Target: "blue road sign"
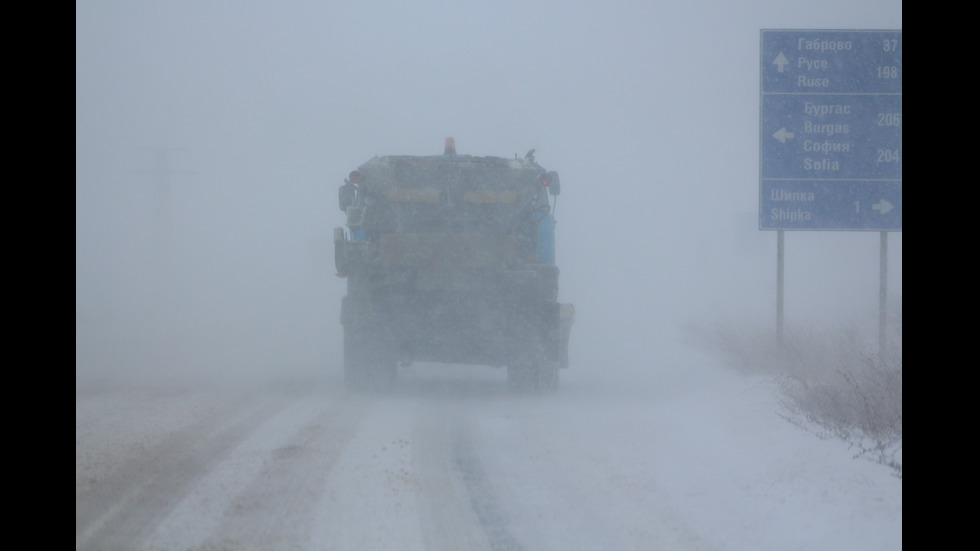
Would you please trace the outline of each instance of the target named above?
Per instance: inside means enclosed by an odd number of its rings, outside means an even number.
[[[902,231],[902,31],[786,30],[765,30],[761,31],[760,187],[760,230],[857,230]]]

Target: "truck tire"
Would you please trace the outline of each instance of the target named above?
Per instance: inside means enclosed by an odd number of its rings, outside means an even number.
[[[524,315],[517,318],[521,320],[517,326],[520,344],[515,356],[508,365],[507,372],[508,382],[512,389],[522,392],[547,393],[556,391],[559,384],[559,358],[556,350],[552,350],[555,346],[555,332],[551,327],[547,313],[552,310],[546,308],[528,310]]]
[[[507,378],[509,386],[514,390],[520,392],[546,393],[555,392],[559,385],[559,370],[556,362],[546,361],[519,361],[507,367]]]
[[[383,390],[391,387],[397,378],[397,361],[392,355],[387,353],[388,347],[374,339],[370,341],[362,336],[361,332],[345,329],[344,340],[344,382],[348,389],[357,391],[376,390]]]

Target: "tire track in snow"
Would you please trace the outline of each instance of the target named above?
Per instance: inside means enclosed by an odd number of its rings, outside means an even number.
[[[169,437],[130,460],[76,498],[76,549],[105,551],[136,548],[180,501],[198,479],[217,463],[260,424],[285,406],[286,402],[283,396],[267,397],[243,396],[228,404],[220,411]]]
[[[466,488],[471,503],[476,514],[488,537],[491,548],[495,551],[523,551],[524,548],[510,532],[508,518],[503,512],[500,498],[495,487],[487,476],[474,449],[474,429],[471,424],[467,431],[457,426],[453,434],[453,453],[458,471]]]
[[[436,398],[422,405],[412,440],[413,452],[413,470],[420,482],[417,497],[420,520],[425,548],[431,551],[472,550],[520,551],[524,548],[509,532],[507,519],[500,507],[495,493],[470,445],[472,428],[460,398]]]
[[[301,549],[307,547],[313,522],[324,520],[312,517],[316,502],[320,499],[324,483],[350,440],[358,433],[359,425],[371,408],[374,400],[364,396],[342,393],[320,407],[319,413],[304,425],[296,428],[296,433],[284,443],[273,450],[251,482],[225,509],[222,521],[213,535],[200,545],[200,549]]]
[[[536,550],[563,549],[707,550],[711,548],[677,517],[676,513],[644,467],[648,462],[644,456],[645,445],[634,449],[630,439],[608,438],[607,434],[619,435],[615,422],[616,416],[594,423],[568,423],[564,404],[516,399],[495,404],[485,410],[481,418],[487,426],[471,433],[481,436],[472,440],[473,452],[482,458],[487,477],[499,480],[497,496],[512,516],[512,531],[528,547]]]

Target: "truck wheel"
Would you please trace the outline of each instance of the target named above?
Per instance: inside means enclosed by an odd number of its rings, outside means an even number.
[[[556,392],[559,386],[559,366],[557,362],[550,361],[546,361],[538,368],[538,391],[545,392]]]
[[[507,366],[507,382],[511,389],[518,391],[528,391],[532,389],[533,373],[529,365],[521,363],[517,363],[512,365]]]
[[[525,360],[516,362],[507,368],[507,374],[508,384],[515,390],[525,392],[547,393],[556,391],[559,385],[559,371],[557,363],[549,361],[529,361]]]
[[[397,361],[386,352],[386,348],[377,342],[369,342],[365,339],[358,336],[357,332],[345,331],[344,342],[344,381],[347,388],[358,391],[387,389],[391,387],[397,377]]]

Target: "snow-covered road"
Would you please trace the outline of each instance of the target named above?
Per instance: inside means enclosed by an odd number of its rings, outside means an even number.
[[[680,370],[678,365],[611,378],[596,372],[568,372],[555,396],[526,396],[509,393],[502,370],[422,365],[403,369],[399,388],[383,394],[350,394],[332,373],[313,380],[274,380],[242,385],[190,384],[76,385],[76,549],[210,550],[239,549],[461,550],[472,549],[581,550],[676,549],[758,550],[901,549],[902,484],[883,467],[858,459],[842,443],[816,439],[778,418],[771,388],[763,380],[747,378],[701,362]]]

